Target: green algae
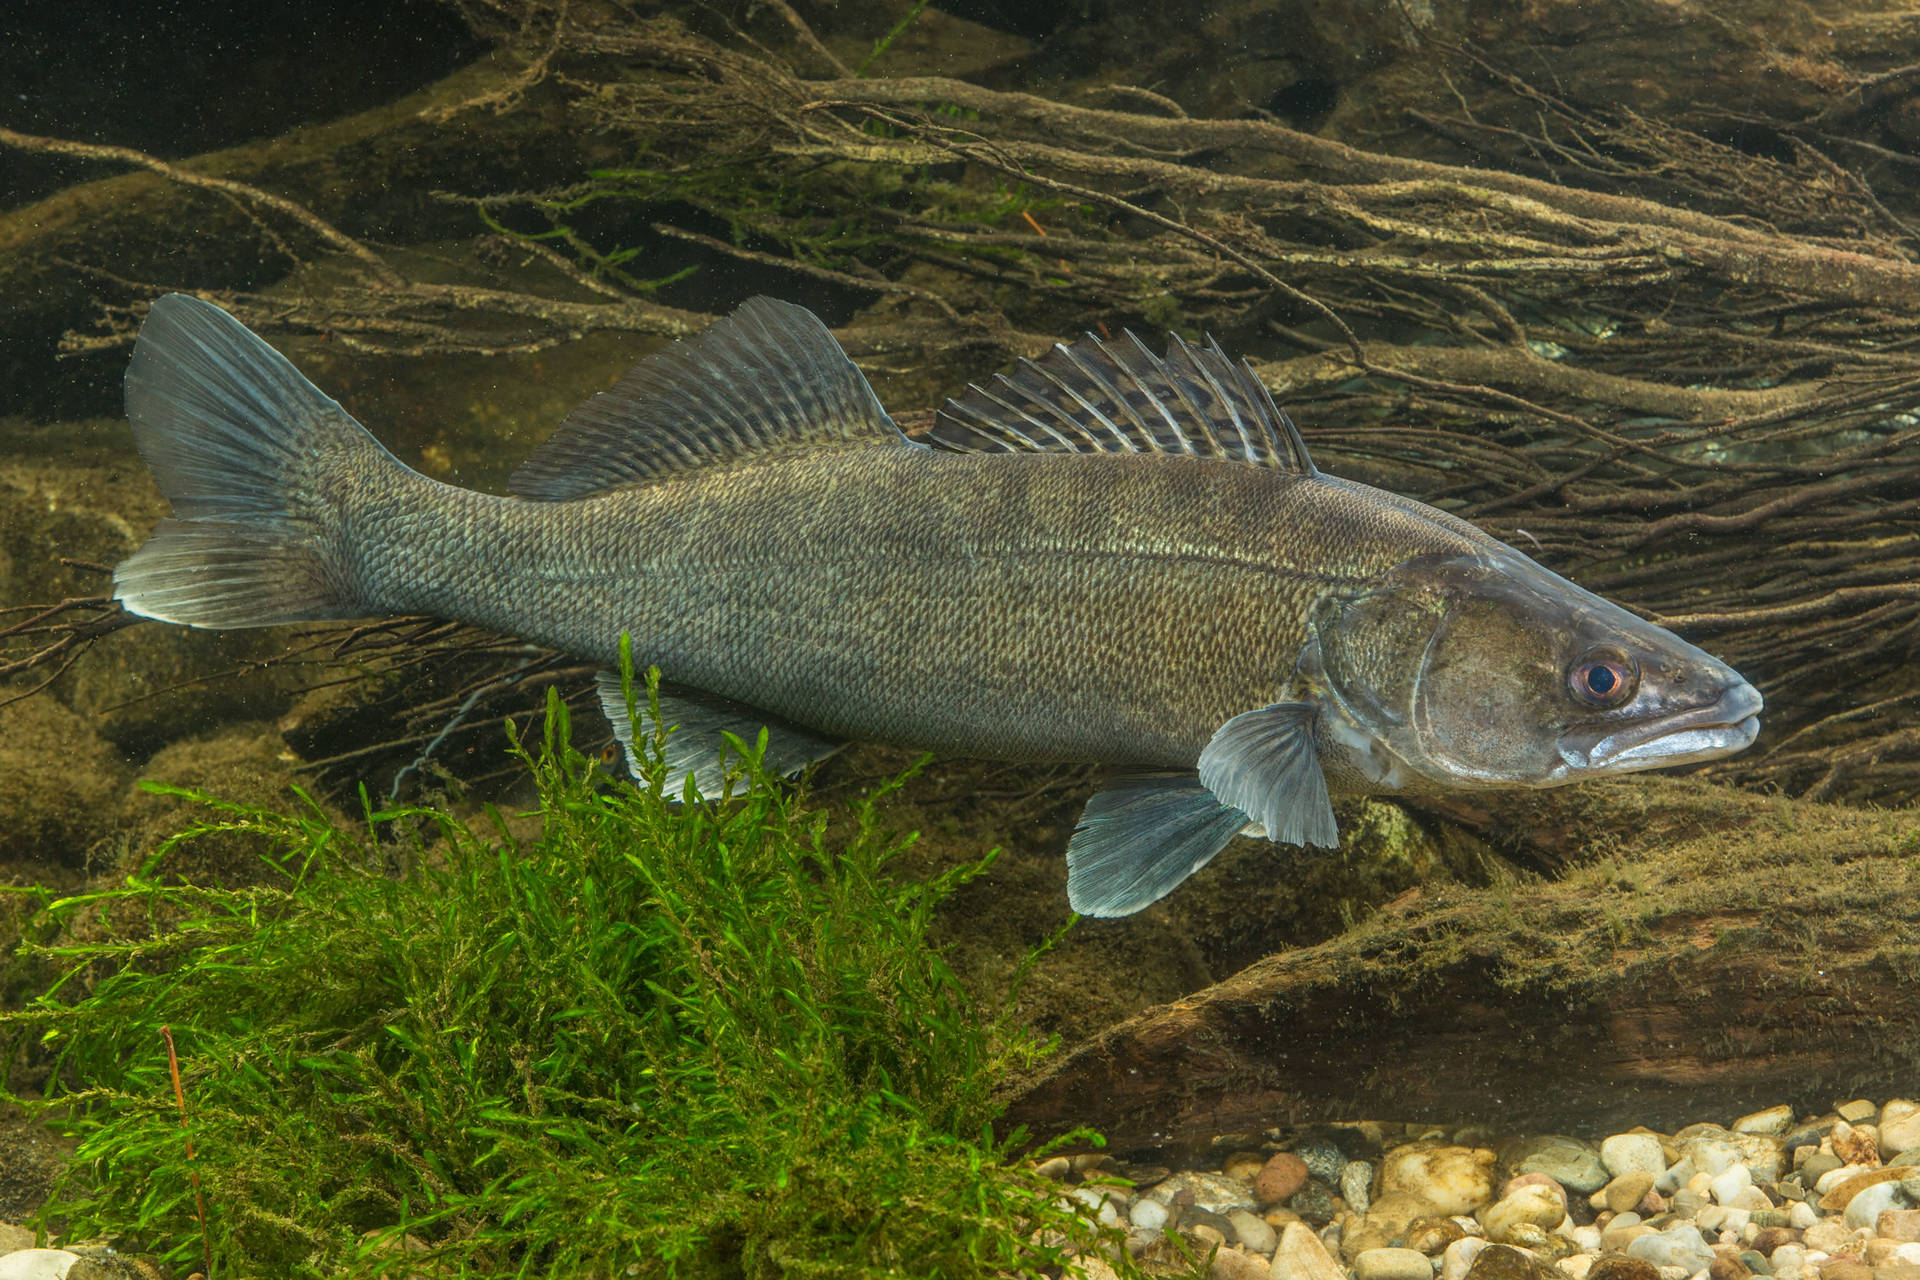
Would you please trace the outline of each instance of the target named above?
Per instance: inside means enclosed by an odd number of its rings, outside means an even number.
[[[514,747],[540,793],[535,822],[490,811],[477,828],[435,808],[374,812],[348,826],[314,802],[284,813],[149,782],[148,789],[202,806],[204,816],[122,885],[45,903],[16,962],[50,975],[43,996],[0,1020],[0,1039],[49,1070],[43,1106],[80,1145],[42,1220],[70,1236],[103,1235],[185,1266],[202,1258],[194,1179],[206,1201],[208,1245],[218,1274],[705,1275],[973,1276],[1034,1274],[1103,1234],[1013,1155],[1021,1135],[994,1133],[996,1083],[1048,1051],[1039,1037],[971,1002],[927,936],[936,906],[992,861],[984,858],[920,883],[897,877],[891,865],[907,843],[883,828],[878,787],[829,840],[827,822],[759,777],[749,749],[742,795],[723,805],[669,804],[656,744],[645,786],[612,783],[570,745],[566,710],[555,697],[538,747]],[[178,847],[207,839],[253,841],[266,874],[223,889],[162,873]],[[177,1042],[191,1128],[179,1124],[161,1029]]]

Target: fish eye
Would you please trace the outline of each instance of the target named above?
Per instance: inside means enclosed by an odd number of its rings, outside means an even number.
[[[1574,663],[1568,674],[1569,689],[1577,700],[1591,706],[1609,708],[1620,706],[1632,697],[1638,686],[1639,674],[1637,664],[1630,655],[1611,647],[1602,647],[1589,651]]]

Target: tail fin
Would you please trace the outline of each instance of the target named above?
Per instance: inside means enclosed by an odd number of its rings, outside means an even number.
[[[235,628],[360,615],[366,611],[355,589],[328,480],[356,467],[401,466],[365,429],[268,345],[225,311],[189,295],[172,294],[156,301],[140,332],[125,380],[126,407],[138,447],[175,514],[159,523],[151,539],[114,571],[115,595],[129,611],[160,620],[207,628]]]

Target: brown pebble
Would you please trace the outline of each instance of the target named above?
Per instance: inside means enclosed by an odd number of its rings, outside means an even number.
[[[1222,1171],[1225,1176],[1244,1182],[1251,1183],[1265,1164],[1266,1157],[1257,1152],[1247,1152],[1243,1151],[1230,1154],[1222,1164]]]
[[[1843,1257],[1826,1260],[1819,1265],[1819,1274],[1823,1280],[1874,1280],[1875,1269],[1860,1261]]]
[[[1611,1180],[1601,1191],[1602,1203],[1615,1213],[1630,1211],[1636,1208],[1653,1188],[1654,1176],[1642,1169],[1625,1173]]]
[[[1649,1261],[1614,1254],[1600,1257],[1589,1271],[1587,1280],[1660,1280],[1659,1269]]]
[[[1300,1157],[1290,1152],[1280,1152],[1269,1158],[1253,1180],[1254,1196],[1263,1205],[1274,1204],[1291,1198],[1305,1186],[1309,1176],[1307,1167]]]
[[[1819,1208],[1830,1211],[1843,1211],[1854,1196],[1868,1187],[1887,1181],[1897,1181],[1920,1174],[1920,1169],[1913,1166],[1891,1166],[1886,1168],[1871,1169],[1851,1176],[1833,1186],[1819,1201]]]
[[[1760,1230],[1752,1243],[1752,1249],[1770,1258],[1775,1250],[1787,1243],[1798,1243],[1802,1237],[1802,1232],[1798,1229],[1787,1227],[1768,1227]]]
[[[1666,1212],[1669,1206],[1668,1201],[1663,1195],[1656,1190],[1650,1190],[1642,1200],[1637,1208],[1643,1219],[1649,1219],[1655,1216]]]
[[[1920,1242],[1920,1209],[1888,1209],[1882,1211],[1877,1220],[1876,1235],[1899,1242]]]
[[[1406,1237],[1407,1246],[1431,1257],[1441,1254],[1449,1245],[1465,1236],[1464,1230],[1448,1218],[1422,1218],[1412,1222],[1407,1226]]]
[[[1747,1280],[1754,1272],[1739,1258],[1737,1250],[1730,1247],[1723,1247],[1716,1250],[1714,1260],[1709,1264],[1708,1271],[1711,1280]]]
[[[1880,1164],[1880,1154],[1875,1134],[1864,1127],[1858,1128],[1843,1120],[1836,1123],[1830,1137],[1833,1153],[1846,1164],[1875,1165]]]

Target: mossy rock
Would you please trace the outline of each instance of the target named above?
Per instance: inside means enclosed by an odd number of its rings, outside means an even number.
[[[0,791],[0,867],[7,873],[40,882],[50,868],[82,866],[114,825],[129,770],[92,722],[47,697],[35,695],[0,709]]]

